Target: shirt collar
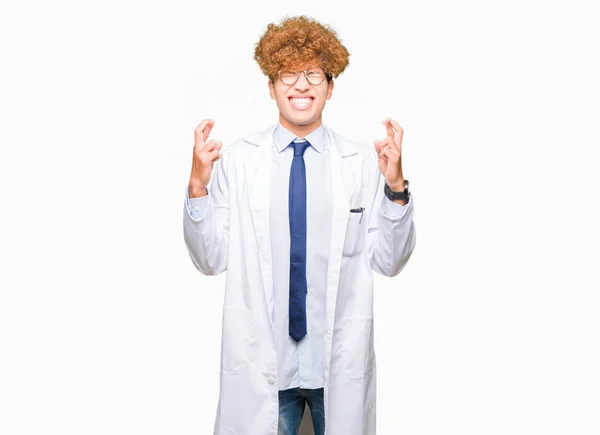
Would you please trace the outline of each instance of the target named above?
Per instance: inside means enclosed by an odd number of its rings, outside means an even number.
[[[275,129],[274,135],[277,148],[279,152],[283,151],[297,136],[284,127],[279,121]],[[318,128],[304,137],[313,147],[317,151],[322,154],[324,150],[326,133],[322,123]]]

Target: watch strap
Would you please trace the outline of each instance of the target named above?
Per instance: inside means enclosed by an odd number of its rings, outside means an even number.
[[[410,199],[409,184],[409,180],[404,180],[405,186],[403,191],[396,192],[392,190],[386,182],[384,190],[386,196],[391,200],[404,200],[408,203]]]

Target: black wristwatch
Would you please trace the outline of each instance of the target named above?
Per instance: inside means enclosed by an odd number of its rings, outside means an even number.
[[[385,185],[385,195],[391,200],[405,200],[407,205],[410,199],[409,185],[409,181],[408,180],[404,180],[405,186],[403,191],[397,192],[392,191],[390,187],[389,187],[387,183]]]

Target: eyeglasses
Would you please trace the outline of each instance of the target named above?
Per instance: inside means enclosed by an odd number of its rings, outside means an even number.
[[[312,67],[308,69],[303,71],[296,71],[288,69],[279,70],[278,75],[281,81],[286,85],[292,85],[296,83],[299,78],[301,73],[304,73],[306,78],[308,82],[314,85],[319,85],[324,81],[326,77],[331,77],[331,75],[325,72],[322,68],[318,67]]]

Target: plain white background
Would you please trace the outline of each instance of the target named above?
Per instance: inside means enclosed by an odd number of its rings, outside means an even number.
[[[414,192],[417,247],[405,270],[395,279],[376,276],[375,308],[378,373],[378,433],[384,435],[600,434],[600,304],[598,270],[598,186],[599,109],[598,24],[590,2],[476,1],[365,2],[360,4],[304,0],[300,2],[45,2],[23,2],[1,6],[0,183],[2,211],[0,230],[0,434],[212,434],[218,391],[221,311],[225,276],[203,277],[191,264],[182,237],[183,196],[191,165],[194,127],[204,118],[217,119],[212,136],[227,143],[277,122],[276,103],[269,98],[266,79],[252,58],[254,46],[269,23],[303,13],[332,26],[351,53],[349,68],[336,80],[334,92],[324,111],[324,123],[346,137],[370,144],[386,135],[380,120],[394,118],[404,127],[403,168]]]

